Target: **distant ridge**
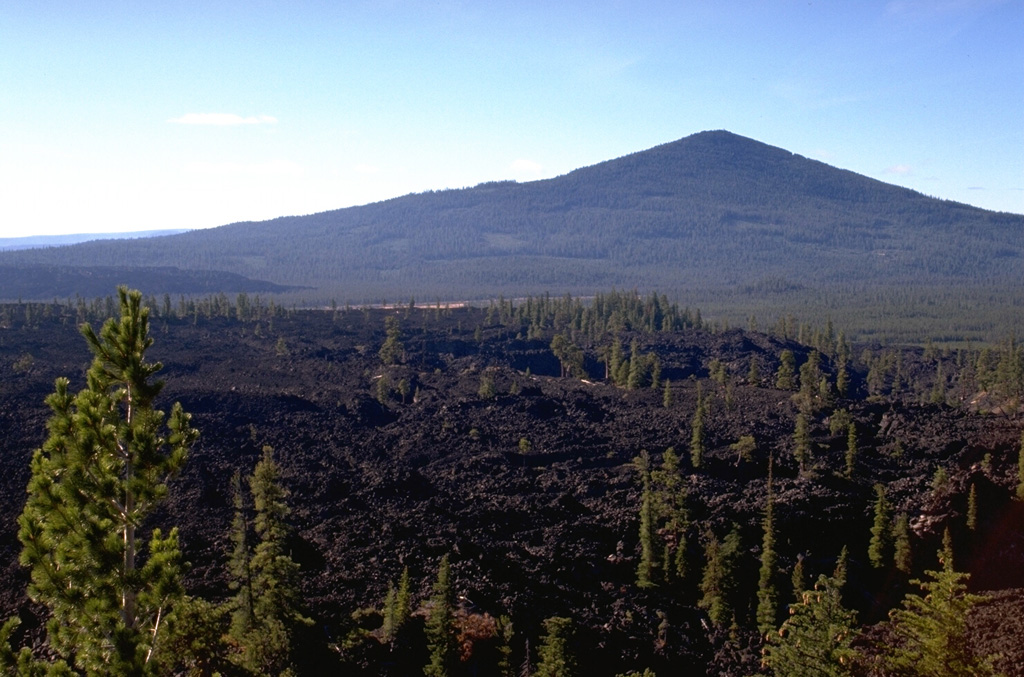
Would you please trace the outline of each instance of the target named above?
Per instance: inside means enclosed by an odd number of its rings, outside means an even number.
[[[761,296],[835,289],[1018,288],[1024,276],[1024,216],[994,212],[925,196],[725,131],[709,131],[545,180],[523,183],[493,182],[466,189],[434,191],[318,214],[239,223],[158,238],[88,242],[65,247],[0,253],[0,268],[17,264],[171,267],[196,271],[224,271],[277,284],[306,288],[300,297],[304,302],[459,299],[489,298],[547,292],[588,294],[613,287],[660,291],[681,297],[699,294]]]
[[[185,229],[165,229],[163,230],[156,230],[110,233],[93,233],[31,236],[8,238],[0,238],[0,250],[16,250],[49,247],[62,246],[97,240],[130,239],[157,237],[180,234],[189,231]]]

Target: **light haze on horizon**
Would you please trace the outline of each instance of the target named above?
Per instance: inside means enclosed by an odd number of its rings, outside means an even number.
[[[811,2],[472,2],[464,1],[231,2],[129,3],[106,0],[84,3],[13,0],[0,4],[0,237],[199,228],[330,210],[427,190],[467,187],[491,180],[548,178],[707,130],[723,129],[858,173],[933,196],[1001,211],[1024,212],[1024,0],[919,0]]]

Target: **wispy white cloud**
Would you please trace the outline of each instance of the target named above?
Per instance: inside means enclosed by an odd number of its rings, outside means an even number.
[[[166,122],[177,124],[194,125],[225,126],[271,124],[277,124],[277,119],[271,116],[263,115],[244,117],[235,114],[225,113],[189,113],[180,117],[170,119]]]
[[[365,163],[361,163],[354,166],[355,171],[360,174],[376,174],[380,172],[380,168],[375,165]]]
[[[531,160],[521,158],[516,160],[510,165],[509,170],[518,175],[540,176],[543,171],[543,165]]]
[[[903,164],[899,164],[888,167],[884,170],[884,174],[889,174],[902,175],[904,176],[912,174],[912,169],[909,165]]]
[[[240,175],[249,176],[267,176],[298,175],[303,172],[302,166],[292,161],[286,160],[276,160],[261,163],[209,162],[197,162],[186,164],[186,170],[191,173],[207,175],[226,176]]]

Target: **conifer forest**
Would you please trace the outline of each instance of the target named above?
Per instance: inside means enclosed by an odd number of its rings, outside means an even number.
[[[384,305],[287,306],[271,293],[155,294],[120,288],[109,296],[0,303],[0,673],[15,675],[279,675],[582,676],[757,675],[1022,675],[1024,663],[1024,347],[1010,336],[983,342],[880,343],[847,334],[841,323],[781,315],[728,324],[663,293],[608,291],[585,297],[536,295],[460,304],[415,299]]]

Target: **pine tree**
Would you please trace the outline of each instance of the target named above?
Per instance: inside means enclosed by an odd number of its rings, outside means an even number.
[[[642,486],[640,516],[640,530],[639,537],[641,552],[640,562],[637,571],[637,586],[642,587],[650,587],[654,585],[654,574],[656,563],[654,540],[654,502],[653,489],[651,485],[651,476],[649,456],[647,450],[642,450],[639,456],[634,459],[634,464],[640,476]]]
[[[48,424],[49,437],[32,458],[27,503],[18,521],[22,564],[30,568],[29,597],[49,608],[48,639],[51,650],[88,674],[146,675],[159,673],[158,658],[168,613],[183,593],[180,582],[182,566],[175,528],[165,536],[155,529],[146,548],[136,532],[167,491],[166,480],[180,470],[197,435],[179,404],[175,404],[164,428],[164,414],[152,407],[164,383],[152,379],[162,365],[145,361],[145,351],[154,343],[149,334],[149,309],[143,305],[141,292],[118,288],[120,319],[108,319],[97,335],[88,324],[81,329],[94,358],[87,375],[87,387],[72,397],[67,378],[57,378],[54,392],[46,400],[53,413]]]
[[[719,625],[730,625],[734,620],[733,597],[736,583],[735,570],[740,548],[740,539],[738,527],[734,527],[721,542],[711,533],[705,549],[706,564],[701,584],[701,598],[697,605],[706,610],[711,621]]]
[[[425,624],[425,633],[430,654],[428,663],[424,668],[424,674],[428,677],[447,677],[453,673],[455,664],[457,647],[455,631],[455,619],[454,598],[450,578],[449,559],[447,553],[440,561],[437,579],[433,587],[433,595],[430,600],[429,614]]]
[[[660,360],[657,355],[653,353],[648,353],[648,364],[650,373],[651,387],[656,390],[660,387],[661,383],[662,368]]]
[[[380,376],[377,380],[376,389],[376,400],[382,405],[386,406],[391,396],[391,384],[388,375],[385,373]]]
[[[839,364],[836,381],[836,389],[839,397],[845,399],[848,395],[850,382],[849,373],[845,361],[844,361]]]
[[[976,484],[972,483],[971,484],[968,497],[968,501],[966,523],[969,530],[974,531],[977,529],[978,518],[977,495]]]
[[[401,333],[398,319],[394,316],[388,316],[385,320],[386,339],[378,353],[381,360],[384,365],[392,365],[400,362],[404,351],[404,347],[400,339]]]
[[[787,349],[782,352],[780,356],[780,365],[776,373],[776,388],[782,390],[793,390],[795,385],[794,381],[795,373],[795,359],[792,351]]]
[[[210,675],[238,675],[238,669],[231,661],[236,648],[230,641],[226,630],[230,623],[228,606],[215,604],[197,597],[186,597],[175,605],[174,612],[169,619],[168,635],[161,651],[164,674],[184,675],[190,677]]]
[[[273,449],[265,445],[262,456],[249,480],[255,517],[252,522],[256,545],[250,550],[248,566],[250,579],[248,585],[238,585],[240,595],[251,594],[251,617],[246,619],[237,613],[244,603],[236,600],[234,604],[236,611],[230,634],[241,649],[236,659],[242,667],[261,674],[294,675],[293,645],[297,631],[313,622],[299,612],[299,568],[289,554],[287,543],[291,531],[287,521],[290,511],[287,501],[288,492],[280,484],[280,470],[273,456]],[[232,557],[233,564],[244,558],[240,553]],[[236,551],[241,538],[235,535]]]
[[[231,634],[236,637],[244,637],[254,626],[255,617],[253,591],[251,526],[251,508],[246,501],[242,486],[241,474],[236,471],[232,478],[234,515],[231,532],[233,547],[228,563],[229,581],[229,588],[236,591],[235,595],[230,604],[232,614],[231,619]]]
[[[651,482],[653,498],[655,523],[655,532],[660,538],[658,545],[661,551],[660,569],[665,582],[684,579],[686,575],[686,530],[688,525],[687,494],[680,472],[679,456],[675,452],[674,448],[670,447],[663,453],[661,468],[651,471]]]
[[[852,647],[856,634],[856,613],[843,607],[841,599],[842,581],[821,575],[812,591],[803,591],[797,603],[790,606],[790,615],[778,632],[769,634],[764,653],[764,663],[773,669],[775,674],[796,677],[824,676],[835,677],[854,674],[854,663],[858,655]]]
[[[722,386],[725,385],[727,378],[727,371],[724,363],[716,358],[708,362],[708,370],[710,379]]]
[[[752,435],[744,435],[729,447],[737,453],[736,465],[739,466],[741,462],[753,460],[753,453],[757,450],[757,443],[755,439]]]
[[[662,399],[663,407],[667,409],[671,407],[673,403],[673,393],[672,393],[670,380],[666,379],[663,386],[663,395]]]
[[[847,436],[847,447],[845,457],[845,474],[847,478],[852,478],[855,470],[857,454],[857,446],[856,427],[852,422],[848,425]]]
[[[868,550],[869,560],[873,568],[881,568],[885,566],[891,553],[892,543],[890,507],[885,495],[884,487],[880,484],[875,485],[876,498],[874,510],[874,518]]]
[[[773,513],[774,509],[774,499],[772,483],[772,465],[770,460],[767,484],[767,492],[765,512],[762,524],[763,536],[757,598],[756,618],[759,630],[763,636],[776,628],[778,600],[778,592],[774,582],[777,566],[777,555],[775,551],[775,539]]]
[[[930,396],[930,403],[935,404],[943,404],[946,398],[945,391],[945,378],[944,376],[941,362],[939,362],[937,366],[937,371],[936,376]]]
[[[986,597],[966,593],[968,574],[955,571],[948,537],[939,555],[941,571],[925,571],[930,581],[913,580],[921,589],[924,595],[908,594],[903,603],[903,608],[895,610],[890,614],[895,633],[900,639],[899,645],[891,647],[887,655],[888,666],[899,674],[918,675],[932,677],[962,677],[995,674],[989,657],[974,655],[971,642],[967,634],[966,619],[972,607]]]
[[[622,375],[624,361],[621,340],[617,337],[612,344],[608,360],[608,368],[609,376],[615,385],[625,386],[625,380]]]
[[[559,360],[560,366],[560,377],[565,377],[569,371],[569,341],[565,336],[559,333],[554,336],[550,344],[550,347],[555,357]]]
[[[820,366],[820,354],[815,350],[810,352],[808,359],[800,368],[800,385],[798,397],[800,404],[801,410],[810,412],[814,410],[817,400],[817,394],[821,377]]]
[[[798,554],[791,576],[791,580],[794,597],[797,601],[802,600],[802,595],[806,589],[806,577],[803,564],[804,554]]]
[[[806,472],[807,466],[811,458],[811,441],[808,417],[801,411],[797,416],[795,425],[794,436],[794,458],[797,462],[799,467],[799,472],[802,474]]]
[[[690,454],[692,467],[696,469],[701,467],[703,460],[704,450],[704,420],[706,413],[706,404],[698,383],[696,409],[691,422],[691,429]]]
[[[481,377],[478,393],[479,397],[484,400],[491,400],[495,398],[497,394],[493,378],[490,374],[486,374]]]
[[[837,559],[832,578],[835,580],[836,584],[840,590],[845,586],[847,578],[849,555],[847,546],[844,545]]]
[[[906,574],[911,573],[912,567],[912,548],[910,538],[909,518],[906,513],[901,513],[897,518],[894,524],[893,529],[894,563],[897,569]]]
[[[551,617],[544,621],[546,633],[538,650],[538,657],[539,661],[534,677],[572,677],[575,673],[575,662],[569,650],[569,644],[572,632],[572,622],[570,618],[562,617]]]
[[[383,640],[393,645],[398,634],[410,616],[411,610],[411,603],[410,580],[408,567],[404,567],[397,590],[394,585],[390,583],[385,603],[383,624],[381,631]]]
[[[499,658],[497,668],[498,677],[515,677],[511,659],[512,655],[512,646],[511,641],[514,635],[514,628],[510,617],[503,615],[498,619],[497,626],[497,631],[500,642],[498,648]]]
[[[639,352],[639,346],[638,342],[635,338],[631,344],[631,355],[629,361],[629,369],[626,384],[627,389],[632,390],[639,388],[641,386],[643,377],[642,368],[642,361]]]

